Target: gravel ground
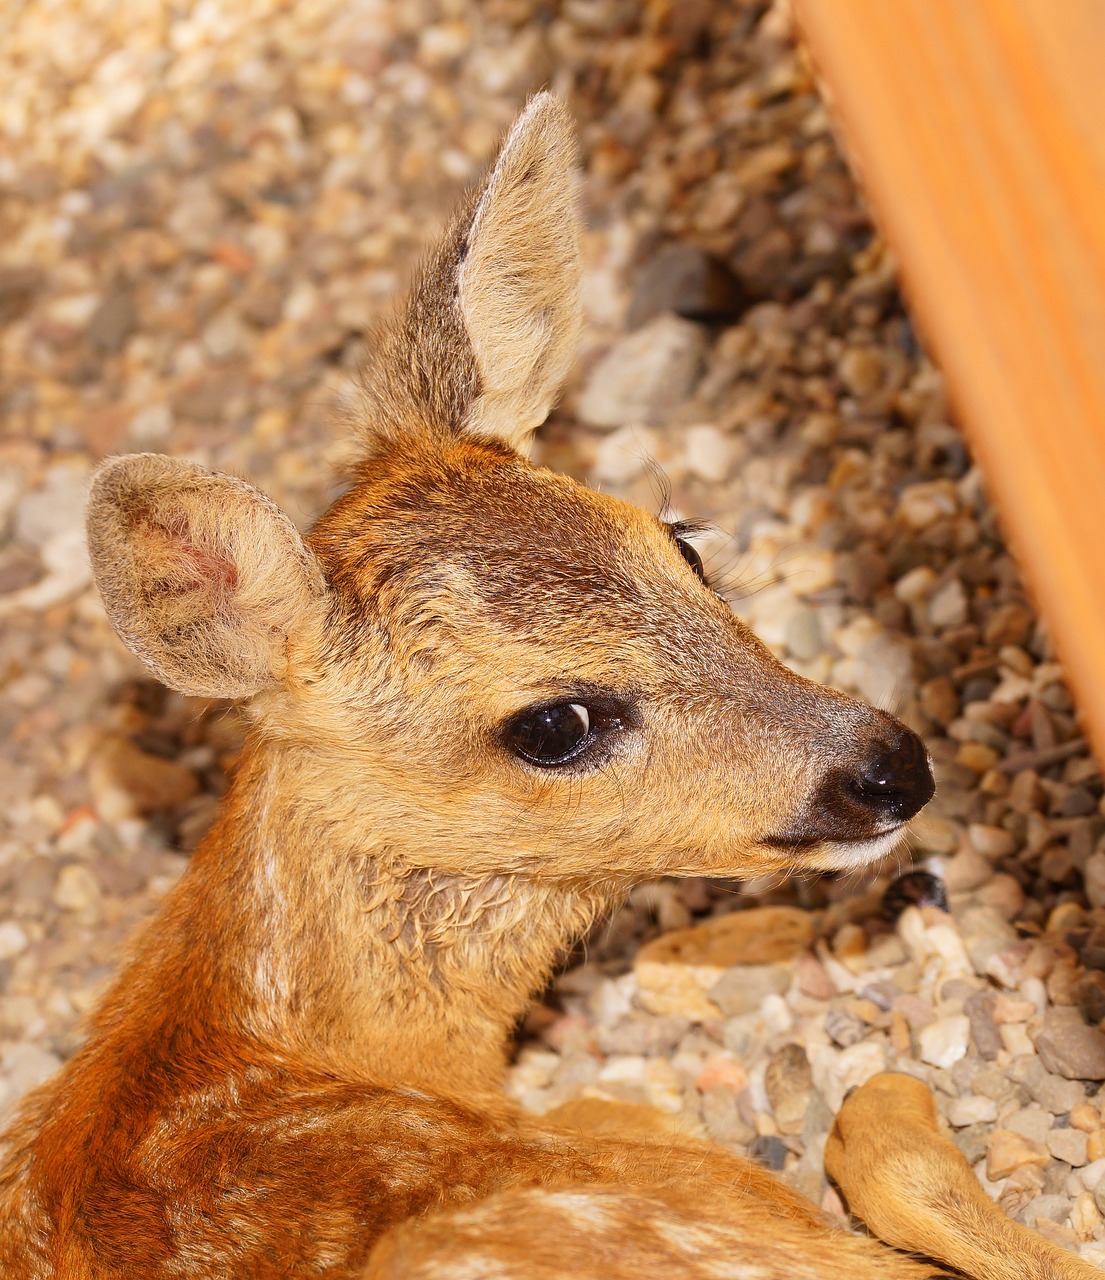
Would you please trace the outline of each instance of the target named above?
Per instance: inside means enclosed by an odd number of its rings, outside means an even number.
[[[536,1111],[580,1095],[652,1101],[683,1128],[712,1135],[773,1165],[831,1212],[841,1208],[820,1167],[825,1134],[845,1089],[890,1065],[930,1081],[953,1136],[1005,1209],[1105,1268],[1105,1034],[1105,825],[1100,768],[1088,753],[1063,677],[897,290],[894,269],[846,169],[807,64],[792,45],[785,5],[511,0],[208,0],[187,8],[151,0],[24,0],[0,11],[0,1113],[71,1053],[126,935],[180,874],[220,795],[241,738],[233,708],[170,694],[146,678],[109,632],[81,551],[83,490],[94,461],[111,451],[165,450],[250,476],[301,522],[322,507],[347,448],[335,424],[364,329],[401,284],[411,258],[531,90],[549,84],[576,110],[586,165],[586,336],[573,384],[536,448],[548,463],[649,506],[714,522],[699,543],[716,585],[796,669],[894,709],[925,737],[940,789],[901,860],[881,876],[782,885],[669,882],[641,887],[556,982],[524,1027],[510,1088]],[[887,886],[911,858],[918,874]]]

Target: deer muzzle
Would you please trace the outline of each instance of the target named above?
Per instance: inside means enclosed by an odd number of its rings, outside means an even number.
[[[919,736],[888,716],[882,733],[838,765],[829,768],[786,830],[771,835],[766,843],[801,854],[814,854],[819,865],[859,865],[888,850],[906,823],[915,816],[934,795],[935,784],[928,755]]]

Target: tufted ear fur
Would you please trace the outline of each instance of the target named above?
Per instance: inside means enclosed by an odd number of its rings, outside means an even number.
[[[110,620],[125,643],[161,680],[181,692],[214,697],[242,697],[282,681],[287,640],[316,613],[327,590],[318,563],[288,518],[269,499],[242,480],[182,461],[145,453],[107,461],[94,476],[88,511],[89,544],[94,574]]]
[[[576,195],[575,146],[567,109],[547,93],[533,97],[514,125],[488,175],[421,268],[406,303],[395,319],[369,341],[369,361],[362,378],[369,433],[397,434],[413,428],[449,432],[465,431],[496,438],[515,448],[524,446],[533,430],[544,420],[563,382],[577,347],[580,306],[579,224]]]
[[[499,438],[517,448],[547,416],[577,350],[580,315],[579,227],[574,176],[575,148],[568,112],[556,99],[544,93],[533,99],[514,125],[477,201],[467,237],[465,254],[458,270],[458,299],[479,372],[481,391],[469,412],[465,429]]]

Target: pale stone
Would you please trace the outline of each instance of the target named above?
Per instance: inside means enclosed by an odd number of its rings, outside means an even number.
[[[650,428],[638,425],[629,425],[618,429],[601,440],[597,449],[594,470],[595,478],[603,482],[618,485],[623,485],[634,479],[652,466],[661,445],[660,436]]]
[[[1102,1217],[1094,1202],[1093,1196],[1089,1192],[1083,1191],[1076,1196],[1070,1214],[1071,1227],[1081,1240],[1088,1240],[1103,1223]]]
[[[663,314],[615,344],[591,371],[579,399],[577,409],[580,420],[593,427],[615,427],[633,423],[661,423],[689,397],[700,370],[707,343],[705,332],[700,326],[670,314]]]
[[[877,706],[891,705],[912,687],[913,652],[911,647],[903,638],[885,635],[864,648],[855,660],[855,687],[866,700]]]
[[[972,849],[964,849],[944,865],[944,878],[947,891],[952,894],[970,891],[987,881],[994,871],[991,865],[981,854]]]
[[[945,1068],[952,1066],[966,1055],[970,1037],[970,1021],[965,1015],[956,1015],[937,1021],[921,1029],[918,1035],[919,1055],[922,1061],[934,1066]]]
[[[884,1044],[880,1040],[870,1039],[838,1052],[828,1045],[811,1045],[808,1050],[814,1084],[831,1112],[839,1110],[845,1096],[851,1088],[857,1087],[886,1069],[886,1053]]]
[[[605,1025],[610,1025],[631,1012],[637,988],[636,976],[631,972],[611,979],[605,979],[597,984],[587,998],[588,1008],[597,1020]]]
[[[1031,1097],[1054,1116],[1063,1115],[1085,1099],[1084,1089],[1079,1082],[1062,1078],[1047,1071],[1034,1052],[1033,1054],[1014,1058],[1005,1070],[1008,1077],[1025,1088]]]
[[[1101,1271],[1105,1271],[1105,1244],[1093,1242],[1087,1242],[1080,1247],[1079,1254],[1083,1261]]]
[[[1041,1194],[1031,1199],[1018,1214],[1019,1220],[1026,1225],[1031,1225],[1056,1242],[1068,1245],[1073,1242],[1073,1233],[1059,1225],[1069,1217],[1070,1205],[1066,1196],[1051,1194]]]
[[[1088,1133],[1069,1127],[1068,1129],[1054,1129],[1045,1137],[1045,1143],[1051,1155],[1076,1168],[1087,1164],[1088,1144]]]
[[[638,1055],[614,1055],[607,1059],[599,1072],[598,1081],[608,1084],[639,1084],[645,1081],[646,1058]]]
[[[723,1018],[720,1008],[704,995],[719,971],[691,966],[652,966],[645,964],[636,968],[639,986],[637,1000],[641,1007],[651,1014],[682,1016],[698,1022],[717,1021]]]
[[[14,534],[18,541],[30,546],[41,547],[57,536],[74,531],[83,532],[84,517],[90,473],[90,464],[86,459],[67,458],[50,465],[39,488],[26,492],[15,505],[13,516]]]
[[[527,1091],[544,1089],[548,1086],[561,1061],[560,1055],[550,1051],[525,1045],[511,1069],[507,1078],[507,1091],[515,1098]]]
[[[775,1121],[780,1133],[786,1135],[796,1135],[801,1133],[810,1104],[811,1095],[794,1095],[781,1101],[775,1110]]]
[[[1052,1130],[1053,1118],[1045,1109],[1038,1105],[1031,1104],[1004,1118],[1002,1126],[1022,1136],[1041,1143]]]
[[[720,483],[728,477],[739,455],[740,449],[734,437],[711,424],[699,424],[687,428],[684,445],[684,459],[689,472],[710,483]]]
[[[908,604],[919,604],[929,597],[939,577],[932,568],[926,565],[921,565],[909,571],[894,583],[894,593],[899,599]]]
[[[1010,833],[1001,828],[983,824],[969,824],[967,833],[971,846],[981,855],[992,860],[1007,857],[1013,854],[1017,848],[1017,841]]]
[[[991,907],[976,907],[962,912],[959,918],[965,941],[965,946],[975,972],[981,976],[989,973],[992,962],[1005,950],[1019,943],[1019,934]]]
[[[836,556],[830,551],[814,548],[805,548],[795,552],[787,558],[784,568],[786,582],[793,594],[800,597],[811,595],[826,589],[836,581]]]
[[[939,629],[963,626],[968,617],[968,598],[962,582],[956,578],[946,583],[933,594],[928,604],[928,617],[933,626]]]
[[[987,1097],[968,1095],[952,1100],[947,1113],[948,1122],[954,1127],[960,1128],[979,1123],[991,1123],[997,1118],[997,1105],[995,1101]]]
[[[726,970],[720,979],[709,989],[708,996],[719,1008],[724,1016],[731,1017],[759,1010],[765,998],[770,994],[781,995],[786,993],[792,985],[793,976],[789,968],[779,965],[739,965]]]
[[[794,1015],[782,996],[775,994],[770,994],[764,997],[760,1010],[768,1036],[774,1036],[789,1030],[794,1024]]]
[[[833,955],[822,939],[816,945],[816,955],[827,977],[832,984],[836,992],[854,992],[861,983],[867,981],[866,975],[856,975]]]
[[[842,654],[847,657],[856,657],[870,645],[886,638],[886,632],[875,619],[865,615],[861,615],[849,623],[838,628],[834,635],[834,642]]]
[[[77,507],[77,524],[49,536],[41,548],[41,558],[46,573],[36,581],[0,597],[0,619],[23,613],[40,613],[80,593],[91,582],[92,574],[81,518],[81,508]],[[19,680],[11,680],[5,690],[6,699],[19,703],[14,693]],[[22,680],[31,681],[45,678],[29,672]],[[43,700],[38,695],[22,705]]]
[[[205,326],[201,338],[202,345],[211,358],[218,361],[229,359],[240,350],[245,340],[245,331],[240,321],[232,311],[227,310],[219,313]]]
[[[1094,1193],[1100,1185],[1105,1191],[1105,1158],[1101,1158],[1090,1163],[1078,1170],[1077,1174],[1086,1190]]]
[[[11,959],[25,950],[29,944],[29,940],[24,928],[15,920],[6,920],[0,923],[0,961]]]
[[[1034,1046],[1025,1024],[1019,1023],[1000,1026],[999,1033],[1004,1049],[1013,1056],[1019,1056],[1033,1052]]]
[[[90,870],[81,864],[73,863],[62,867],[53,893],[54,902],[64,910],[82,911],[96,904],[100,898],[100,888]]]
[[[764,1070],[763,1085],[769,1105],[777,1113],[780,1106],[790,1098],[801,1095],[808,1102],[813,1083],[809,1057],[802,1044],[788,1043],[773,1053]]]
[[[16,1043],[4,1050],[0,1067],[13,1099],[21,1096],[53,1075],[61,1066],[61,1058],[33,1043]]]
[[[962,939],[959,934],[955,925],[950,922],[929,924],[927,935],[934,955],[939,958],[942,976],[945,980],[957,977],[968,977],[972,972],[972,966]]]
[[[973,972],[971,960],[955,925],[949,922],[927,923],[919,908],[910,906],[902,914],[898,923],[898,935],[911,959],[926,970],[931,964],[943,979],[970,977]]]
[[[756,633],[762,641],[774,650],[780,651],[786,646],[788,633],[793,618],[803,609],[808,607],[797,601],[785,582],[765,587],[754,594],[751,601],[751,622]]]
[[[857,924],[849,923],[842,926],[832,939],[831,947],[833,955],[850,971],[857,974],[866,971],[869,967],[867,960],[867,940],[864,930]]]
[[[164,403],[154,403],[140,407],[131,419],[128,430],[130,438],[136,445],[147,445],[158,444],[168,436],[173,424],[173,415],[170,406]]]
[[[815,661],[824,651],[824,640],[816,609],[803,605],[796,609],[789,620],[786,628],[785,641],[786,648],[791,658],[803,662]]]
[[[1046,1167],[1049,1157],[1042,1145],[1006,1129],[998,1129],[991,1132],[986,1161],[986,1173],[989,1180],[995,1182],[1007,1177],[1015,1171],[1027,1165],[1033,1165],[1041,1168]]]

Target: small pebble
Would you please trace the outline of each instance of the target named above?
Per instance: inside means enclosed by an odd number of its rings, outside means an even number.
[[[918,1035],[919,1052],[922,1061],[937,1067],[946,1068],[955,1064],[966,1054],[970,1035],[970,1022],[966,1016],[958,1015],[939,1020],[922,1029]]]
[[[990,1136],[986,1162],[986,1175],[990,1181],[998,1181],[1009,1176],[1027,1164],[1042,1167],[1047,1164],[1048,1154],[1041,1144],[1005,1129],[995,1129]]]
[[[993,1100],[985,1097],[966,1095],[953,1100],[948,1109],[947,1116],[949,1122],[953,1127],[961,1128],[980,1123],[994,1121],[997,1116],[997,1105]]]
[[[1046,1145],[1052,1156],[1074,1167],[1085,1165],[1088,1160],[1088,1135],[1073,1128],[1052,1130],[1045,1138]]]

